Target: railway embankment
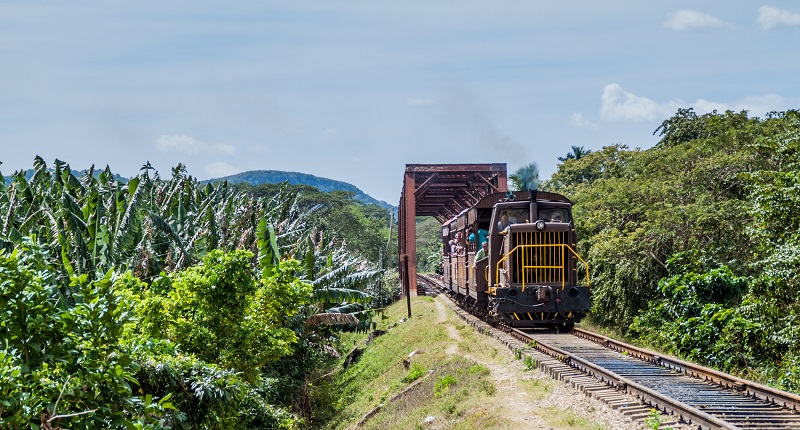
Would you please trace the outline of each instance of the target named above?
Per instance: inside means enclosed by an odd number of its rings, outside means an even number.
[[[528,361],[520,360],[502,339],[486,335],[484,331],[458,316],[445,296],[438,297],[414,297],[411,303],[412,317],[408,320],[404,301],[389,307],[379,328],[386,334],[372,338],[367,346],[366,336],[352,340],[358,360],[351,360],[329,383],[329,392],[335,393],[338,413],[327,423],[329,428],[348,429],[407,429],[411,428],[432,429],[639,429],[645,426],[642,418],[651,414],[645,409],[636,420],[623,413],[626,403],[608,404],[587,393],[569,381],[559,380]]]

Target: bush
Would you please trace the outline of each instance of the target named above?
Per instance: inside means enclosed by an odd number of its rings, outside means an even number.
[[[57,270],[48,264],[48,252],[31,238],[24,238],[11,253],[0,251],[0,340],[0,396],[3,400],[0,415],[0,428],[37,428],[41,425],[66,427],[74,429],[117,428],[135,423],[150,428],[161,427],[158,415],[144,414],[145,404],[132,393],[131,385],[136,383],[134,376],[140,368],[119,342],[124,326],[131,318],[128,303],[115,292],[110,271],[100,279],[90,280],[87,275],[73,276],[69,285],[57,284]]]
[[[224,368],[241,372],[245,379],[253,381],[263,367],[273,361],[291,354],[299,339],[297,333],[284,325],[310,300],[311,286],[293,275],[299,266],[293,261],[282,262],[272,276],[262,280],[257,277],[251,267],[252,253],[241,250],[226,253],[215,249],[206,256],[201,264],[156,280],[151,287],[143,292],[136,310],[144,320],[135,330],[142,338],[169,339],[184,353],[191,354],[206,363],[215,363]]]

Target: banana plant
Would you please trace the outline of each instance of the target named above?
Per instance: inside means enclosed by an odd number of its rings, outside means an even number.
[[[36,156],[30,178],[22,170],[13,174],[7,187],[4,179],[0,188],[0,240],[11,244],[25,236],[34,235],[52,251],[53,264],[60,269],[61,279],[67,282],[70,275],[90,274],[101,276],[111,269],[130,270],[146,281],[165,271],[179,270],[197,263],[211,249],[249,249],[255,254],[263,276],[269,276],[282,258],[293,258],[303,262],[303,277],[315,286],[316,306],[307,313],[311,316],[323,313],[347,315],[368,320],[367,310],[371,297],[362,290],[380,280],[380,271],[373,270],[362,260],[353,258],[344,243],[325,236],[324,232],[309,227],[318,207],[304,207],[297,192],[283,189],[271,198],[256,198],[230,189],[227,183],[199,185],[182,164],[172,168],[172,179],[162,179],[150,163],[145,164],[138,175],[125,182],[118,180],[107,165],[104,169],[73,172],[68,164],[57,159],[49,169],[43,158]],[[322,322],[323,317],[315,317],[308,320]],[[347,317],[325,317],[330,321]]]

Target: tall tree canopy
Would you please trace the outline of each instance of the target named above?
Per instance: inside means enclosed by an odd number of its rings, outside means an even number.
[[[592,269],[594,317],[602,323],[658,345],[671,352],[691,358],[712,360],[707,363],[727,370],[759,373],[762,379],[790,389],[800,388],[800,333],[794,328],[800,303],[793,292],[800,259],[800,201],[797,197],[800,115],[796,110],[771,114],[762,119],[749,117],[745,111],[698,115],[690,109],[682,109],[656,129],[662,140],[650,150],[639,150],[616,144],[563,163],[544,187],[566,195],[575,203],[574,214],[581,240],[579,247]]]

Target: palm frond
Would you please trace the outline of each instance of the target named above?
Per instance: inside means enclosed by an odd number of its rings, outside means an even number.
[[[275,233],[272,225],[264,218],[259,221],[257,232],[257,238],[259,254],[258,255],[259,267],[261,268],[263,277],[267,278],[271,276],[280,259],[280,254]]]
[[[364,305],[357,303],[347,303],[336,307],[328,308],[325,312],[332,313],[337,313],[352,314],[358,312],[364,311]]]
[[[372,296],[361,291],[341,288],[326,288],[324,289],[317,289],[312,294],[313,301],[324,304],[358,303],[368,304],[372,300]]]

